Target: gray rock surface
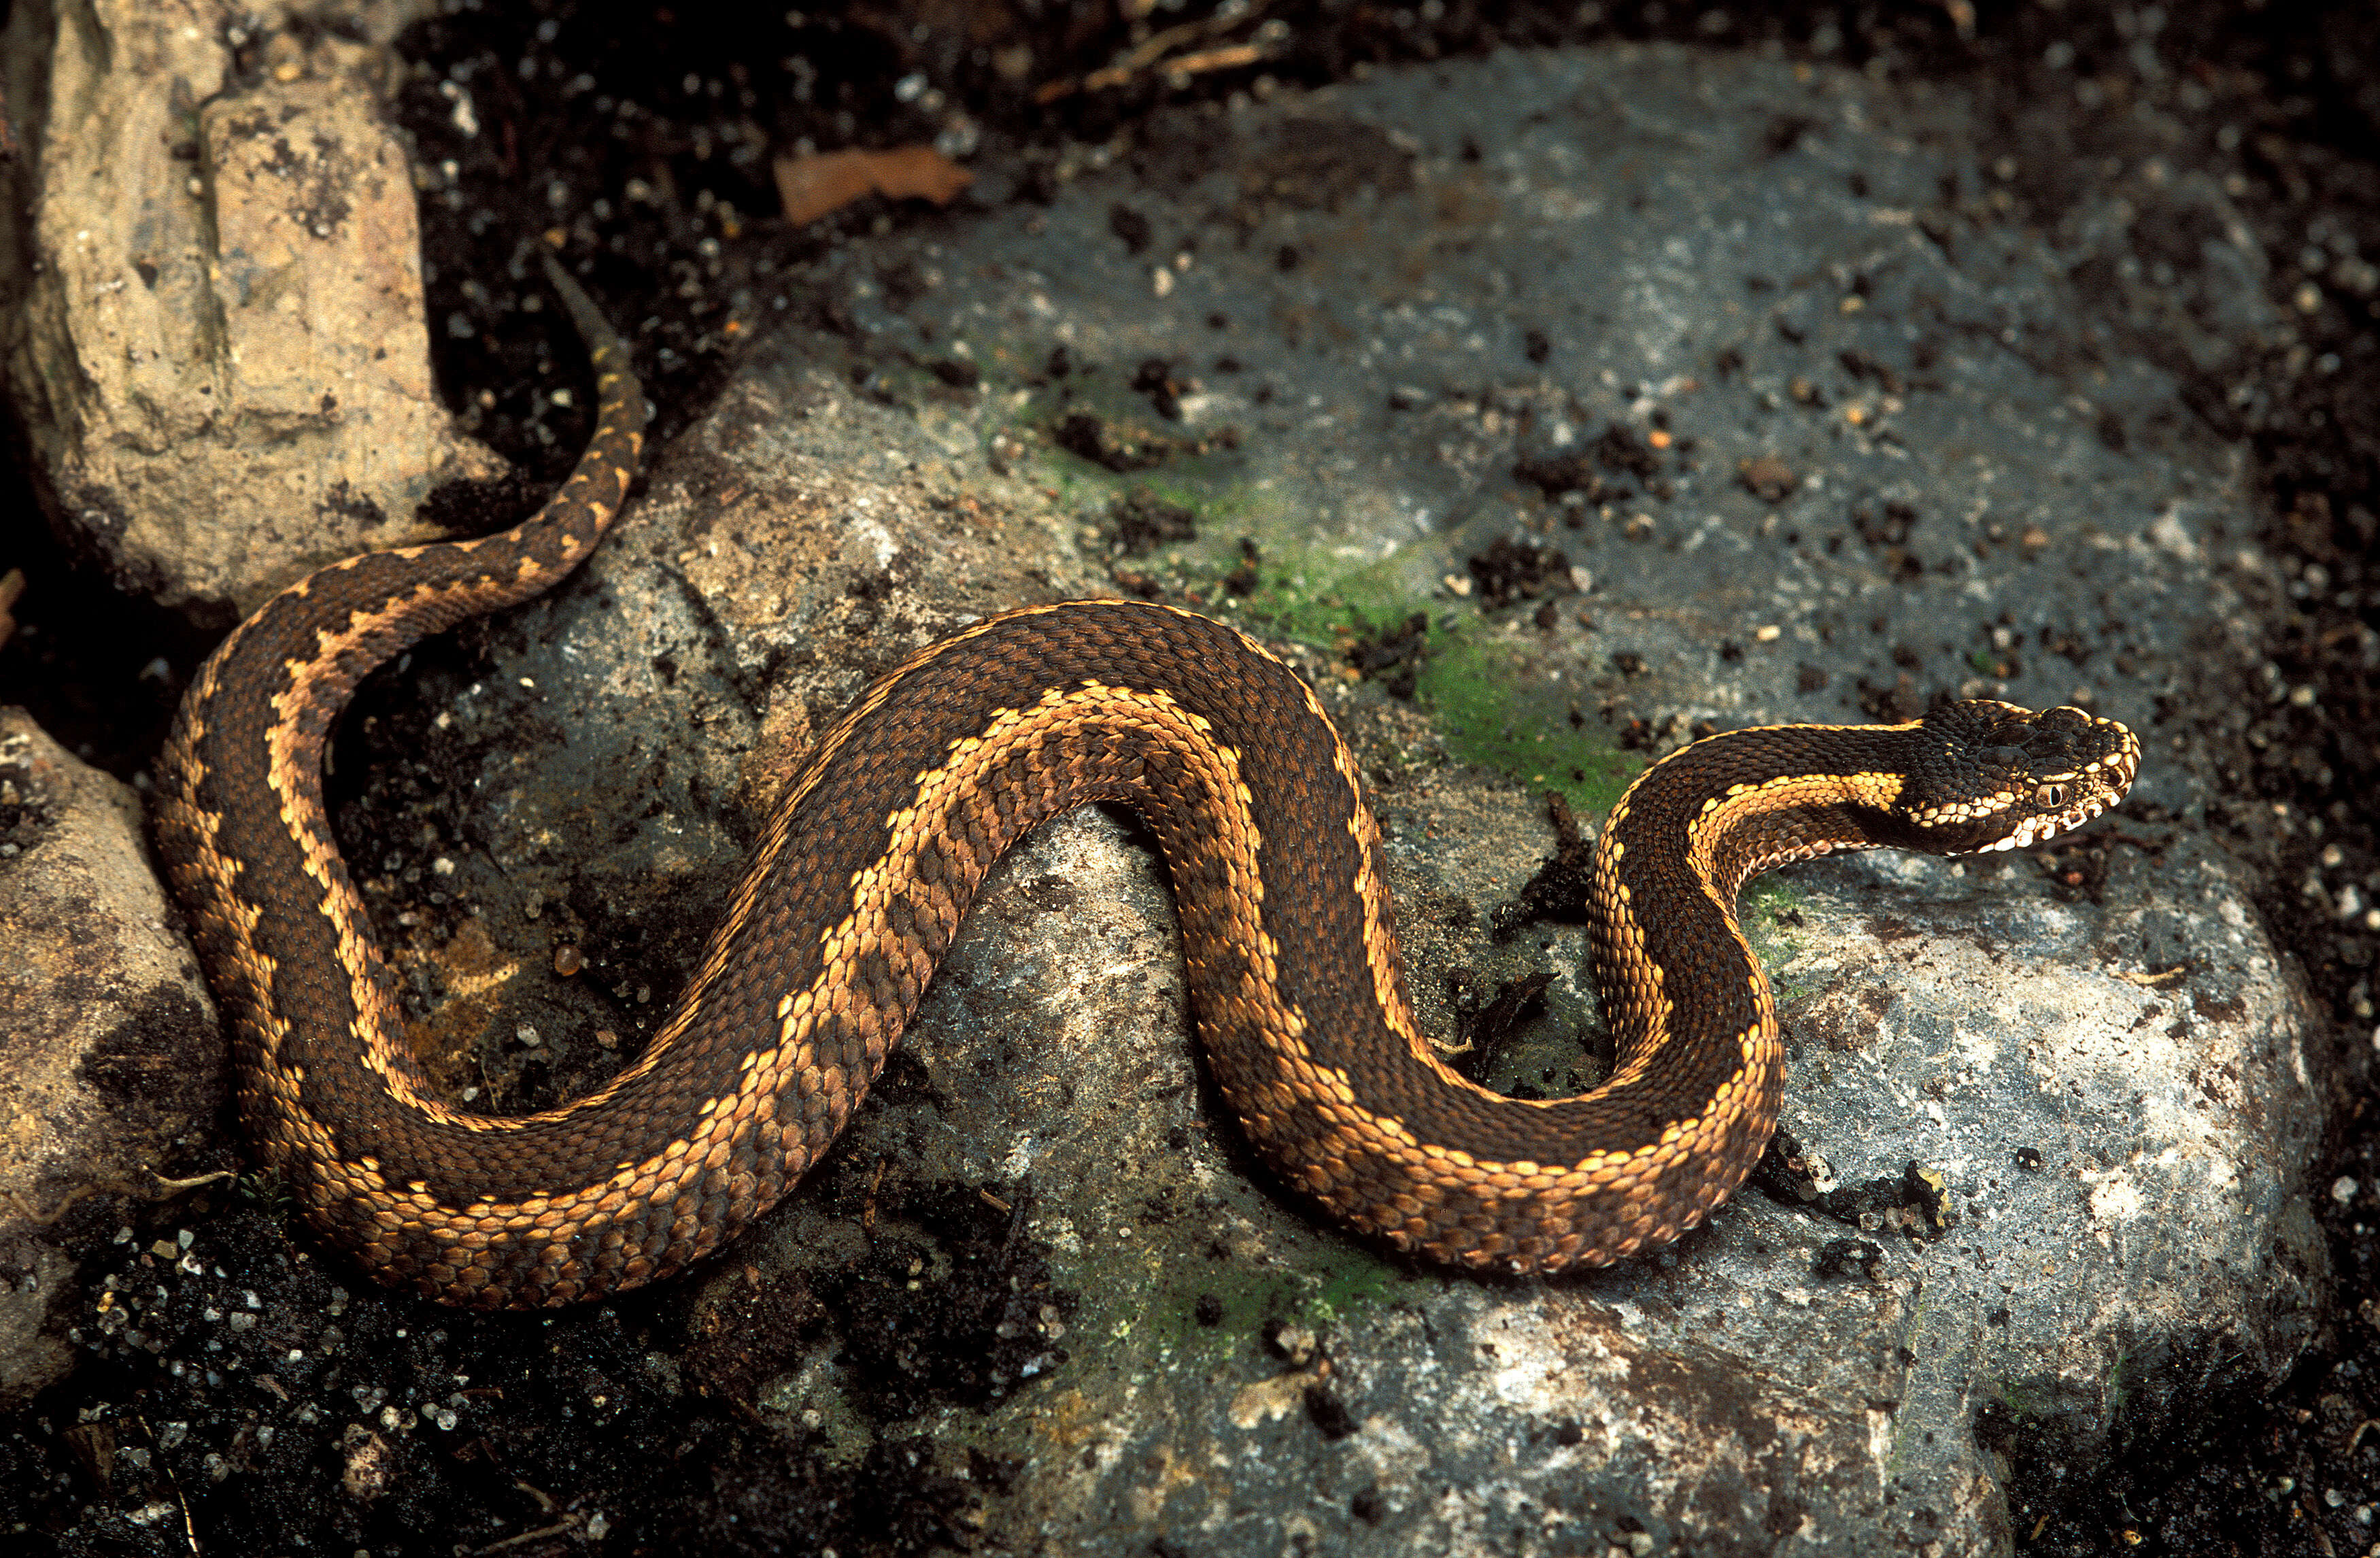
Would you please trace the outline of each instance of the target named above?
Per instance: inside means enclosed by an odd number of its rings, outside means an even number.
[[[1058,199],[842,251],[817,284],[851,334],[773,336],[710,419],[662,457],[650,492],[580,579],[499,632],[491,666],[454,688],[415,763],[473,796],[469,818],[393,854],[372,892],[411,911],[436,984],[474,992],[449,1037],[499,1036],[484,1075],[507,1108],[592,1084],[617,1058],[572,1036],[606,1023],[649,1032],[763,814],[794,739],[910,650],[995,606],[1151,583],[1285,644],[1344,724],[1375,785],[1419,992],[1451,1039],[1450,972],[1488,988],[1547,973],[1547,1011],[1496,1064],[1527,1082],[1591,1071],[1581,932],[1548,922],[1500,942],[1488,926],[1555,847],[1539,791],[1599,804],[1634,763],[1709,724],[1900,715],[1938,690],[2089,704],[2141,728],[2153,756],[2131,806],[2091,846],[1967,863],[1878,858],[1803,867],[1754,895],[1753,927],[1788,1004],[1787,1114],[1820,1208],[1758,1187],[1659,1257],[1572,1281],[1500,1284],[1405,1268],[1322,1225],[1262,1183],[1193,1065],[1162,881],[1124,829],[1096,813],[1048,829],[1002,870],[837,1162],[728,1258],[693,1303],[712,1318],[872,1263],[907,1273],[896,1313],[924,1334],[980,1296],[953,1246],[953,1204],[1005,1219],[1015,1284],[983,1355],[961,1367],[845,1326],[841,1344],[695,1369],[823,1460],[923,1431],[958,1478],[982,1455],[1016,1470],[982,1506],[984,1540],[1011,1552],[1138,1552],[1160,1533],[1203,1552],[1537,1552],[2006,1550],[1995,1453],[2027,1434],[2087,1466],[2122,1414],[2142,1424],[2220,1369],[2275,1379],[2305,1345],[2322,1260],[2301,1180],[2322,1115],[2300,1044],[2306,1014],[2228,861],[2200,836],[2204,782],[2162,710],[2187,692],[2227,597],[2205,544],[2240,500],[2228,452],[2206,444],[2155,371],[2089,351],[2091,324],[2034,237],[1996,220],[1961,100],[1733,57],[1618,48],[1401,73],[1248,112],[1158,121],[1126,171],[1081,166]],[[1417,709],[1344,670],[1332,627],[1421,611],[1435,624]],[[1144,483],[1201,532],[1144,558],[1111,551],[1111,506]],[[1483,612],[1473,559],[1511,540],[1564,549],[1530,598]],[[585,944],[585,991],[542,981],[547,948]],[[1121,203],[1155,235],[1135,255],[1111,230]]]
[[[96,5],[15,6],[4,39],[13,118],[26,128],[29,152],[8,164],[9,199],[0,204],[0,317],[9,393],[29,433],[38,474],[72,543],[128,589],[230,621],[311,567],[355,551],[424,537],[414,508],[438,482],[502,470],[490,452],[456,433],[431,383],[413,187],[403,147],[381,117],[370,88],[393,65],[382,45],[419,6],[255,6],[233,23],[211,5],[101,0]],[[309,46],[285,26],[304,13],[374,41],[317,31]],[[269,33],[255,79],[237,79],[237,45]]]
[[[226,1093],[228,1060],[211,1002],[146,858],[139,804],[129,788],[73,759],[15,708],[0,708],[0,1406],[13,1406],[69,1371],[75,1353],[65,1333],[85,1296],[76,1277],[80,1263],[197,1161],[227,1158],[219,1115]]]

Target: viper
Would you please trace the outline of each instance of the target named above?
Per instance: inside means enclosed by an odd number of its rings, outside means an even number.
[[[1590,882],[1591,973],[1616,1049],[1609,1077],[1584,1096],[1536,1102],[1496,1096],[1450,1068],[1415,1024],[1394,931],[1380,838],[1354,759],[1310,688],[1271,652],[1227,626],[1157,603],[1098,600],[1011,610],[929,646],[876,683],[819,743],[780,805],[683,995],[643,1053],[599,1091],[536,1114],[467,1114],[436,1097],[405,1037],[389,967],[327,821],[322,767],[334,722],[363,676],[425,636],[548,590],[589,554],[622,505],[638,463],[646,403],[623,345],[569,275],[542,255],[598,374],[597,428],[578,466],[541,511],[504,532],[348,557],[292,585],[239,625],[200,667],[159,762],[153,837],[233,1038],[243,1128],[318,1233],[383,1281],[454,1305],[530,1308],[589,1299],[674,1273],[731,1238],[795,1184],[843,1130],[888,1057],[995,860],[1038,822],[1088,801],[1134,807],[1160,844],[1178,903],[1191,1008],[1221,1096],[1281,1180],[1352,1228],[1445,1265],[1535,1273],[1605,1264],[1667,1243],[1708,1217],[1745,1178],[1776,1126],[1783,1058],[1775,998],[1733,909],[1742,882],[1777,864],[1881,846],[1953,854],[2033,846],[2115,805],[2134,778],[2140,748],[2122,725],[2074,710],[1954,701],[1903,724],[1778,724],[1704,738],[1645,770],[1600,833]]]

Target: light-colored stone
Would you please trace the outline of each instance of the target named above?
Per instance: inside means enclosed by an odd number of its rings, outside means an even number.
[[[228,1160],[218,1121],[229,1078],[213,1008],[146,858],[139,803],[129,788],[73,759],[15,708],[0,708],[0,1406],[13,1405],[69,1371],[75,1354],[63,1330],[83,1296],[76,1279],[79,1263],[159,1196],[163,1178]]]
[[[404,149],[367,89],[391,64],[383,50],[325,33],[309,49],[273,34],[257,79],[234,80],[223,9],[201,0],[96,0],[96,4],[17,6],[6,38],[9,100],[30,152],[13,164],[0,251],[33,266],[0,276],[8,389],[30,432],[41,485],[68,541],[127,588],[224,621],[322,561],[426,535],[413,510],[439,481],[499,474],[502,462],[454,430],[431,382],[412,180]],[[402,8],[365,7],[370,33],[386,36]],[[283,6],[240,18],[260,36],[286,19]]]

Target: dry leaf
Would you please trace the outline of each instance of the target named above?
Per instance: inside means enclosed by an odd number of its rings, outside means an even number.
[[[797,225],[814,221],[868,193],[878,193],[892,199],[918,198],[944,205],[971,181],[972,175],[926,144],[880,151],[851,150],[776,158],[773,170],[787,220]]]

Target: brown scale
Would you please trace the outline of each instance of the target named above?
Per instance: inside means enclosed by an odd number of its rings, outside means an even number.
[[[1677,1236],[1740,1185],[1774,1127],[1782,1056],[1769,990],[1732,916],[1742,881],[1781,861],[1880,844],[1958,852],[2046,836],[2120,799],[2138,760],[2128,732],[2077,712],[1961,703],[1903,727],[1773,727],[1711,738],[1655,765],[1624,797],[1600,841],[1594,888],[1594,972],[1620,1065],[1596,1093],[1546,1103],[1499,1099],[1451,1072],[1418,1037],[1405,996],[1376,829],[1348,754],[1311,694],[1281,663],[1229,627],[1162,606],[1107,601],[1010,612],[927,649],[872,688],[821,743],[771,825],[686,994],[644,1055],[600,1092],[536,1116],[463,1116],[422,1094],[361,903],[330,839],[319,772],[328,725],[363,675],[426,634],[551,589],[610,524],[636,467],[644,403],[619,343],[568,277],[549,267],[595,359],[601,393],[597,432],[578,469],[542,513],[502,535],[370,555],[322,570],[269,603],[216,651],[186,700],[162,761],[155,837],[235,1036],[243,1117],[263,1162],[285,1175],[311,1224],[383,1280],[454,1304],[528,1307],[585,1299],[665,1275],[715,1248],[771,1205],[832,1142],[877,1076],[994,860],[1040,821],[1093,799],[1134,805],[1160,844],[1179,901],[1192,1005],[1223,1095],[1281,1177],[1353,1226],[1448,1263],[1533,1272],[1603,1263]]]

